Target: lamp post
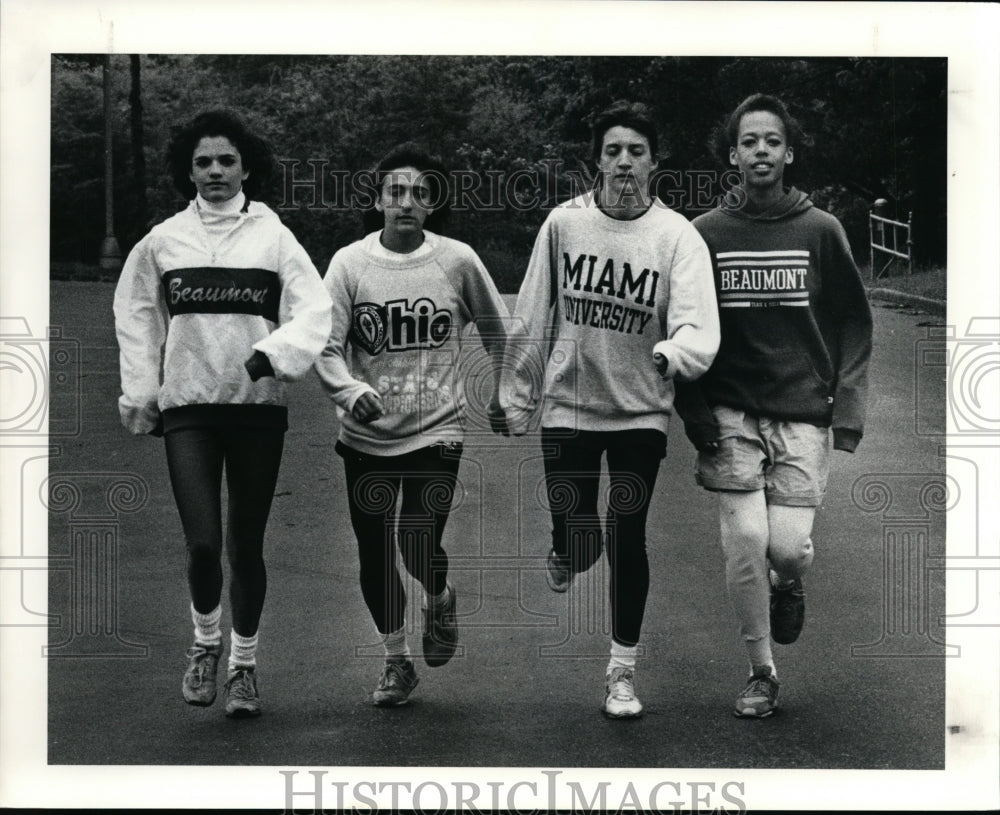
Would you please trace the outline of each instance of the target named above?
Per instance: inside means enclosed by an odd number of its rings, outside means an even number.
[[[105,53],[103,61],[103,100],[105,133],[104,138],[104,186],[105,208],[105,235],[101,244],[100,265],[102,270],[117,273],[123,267],[120,247],[114,233],[113,182],[113,154],[110,55]]]

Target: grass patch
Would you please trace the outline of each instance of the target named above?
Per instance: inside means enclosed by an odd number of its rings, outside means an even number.
[[[880,288],[891,289],[942,301],[946,301],[947,285],[947,271],[945,266],[932,266],[934,267],[918,268],[911,276],[904,272],[883,275],[877,280],[873,282],[869,269],[863,269],[862,274],[867,288]]]

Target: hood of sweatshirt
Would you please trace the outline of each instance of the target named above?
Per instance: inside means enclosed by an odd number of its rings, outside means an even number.
[[[794,217],[811,208],[813,204],[807,194],[794,187],[786,189],[783,196],[775,203],[763,210],[755,208],[742,187],[737,186],[727,192],[719,208],[730,216],[746,220],[756,220],[777,221]]]

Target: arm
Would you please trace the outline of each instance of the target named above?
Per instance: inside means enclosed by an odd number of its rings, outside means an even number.
[[[544,373],[546,360],[543,347],[548,348],[549,338],[545,335],[551,324],[554,301],[553,271],[555,267],[555,240],[551,214],[537,236],[526,274],[518,295],[506,349],[500,383],[500,401],[512,433],[522,435],[526,432],[530,419],[541,403],[544,389]]]
[[[331,316],[329,296],[319,275],[305,251],[287,228],[281,227],[279,235],[279,274],[282,288],[279,309],[279,327],[253,346],[255,353],[247,363],[248,371],[252,378],[273,374],[278,380],[288,382],[301,378],[310,368],[329,337]],[[267,357],[265,361],[260,359],[261,354]]]
[[[836,222],[823,251],[828,251],[829,261],[824,257],[824,291],[829,292],[836,333],[838,367],[837,371],[832,424],[835,449],[853,452],[863,436],[868,385],[868,370],[872,346],[872,316],[866,292],[859,272],[854,262],[846,234],[840,223]]]
[[[719,318],[710,256],[706,245],[692,226],[679,239],[674,260],[669,273],[669,297],[666,304],[665,327],[665,339],[654,345],[654,354],[660,354],[665,360],[665,367],[661,364],[663,376],[684,382],[695,380],[707,371],[718,350],[720,339]]]
[[[157,400],[162,381],[162,367],[168,320],[159,271],[152,248],[153,238],[148,234],[129,254],[116,287],[113,306],[116,332],[120,353],[121,396],[118,401],[122,424],[134,435],[155,432],[161,420]]]
[[[342,249],[332,259],[323,283],[330,302],[331,329],[325,345],[314,365],[324,389],[335,403],[345,411],[352,412],[361,396],[367,394],[377,399],[379,394],[367,384],[352,377],[347,358],[347,344],[353,317],[353,295],[349,289],[344,254]]]
[[[699,382],[687,382],[675,381],[674,409],[683,422],[686,435],[698,451],[706,451],[718,449],[720,430]]]
[[[488,409],[488,415],[493,431],[506,434],[508,430],[499,397],[500,381],[507,336],[506,327],[509,320],[509,314],[490,275],[478,255],[470,249],[471,260],[463,279],[462,297],[472,319],[475,323],[484,347],[491,360],[491,374],[493,382],[492,395]]]

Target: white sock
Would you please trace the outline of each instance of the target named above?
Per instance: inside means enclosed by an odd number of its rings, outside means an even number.
[[[612,668],[630,668],[634,670],[638,651],[638,645],[632,646],[625,646],[611,639],[611,657],[606,670],[606,674],[611,672]]]
[[[207,614],[197,612],[192,602],[191,607],[191,614],[195,630],[195,643],[202,645],[217,645],[221,643],[222,637],[220,623],[222,611],[221,604]]]
[[[410,655],[406,640],[405,625],[396,631],[383,635],[383,642],[386,658],[401,657],[407,659]]]
[[[441,608],[447,601],[451,589],[450,584],[446,583],[445,589],[438,595],[429,595],[426,590],[424,591],[423,602],[423,608]]]
[[[255,667],[256,663],[255,655],[258,643],[258,632],[250,637],[242,637],[233,630],[231,634],[231,643],[228,664],[230,672],[243,668]]]

